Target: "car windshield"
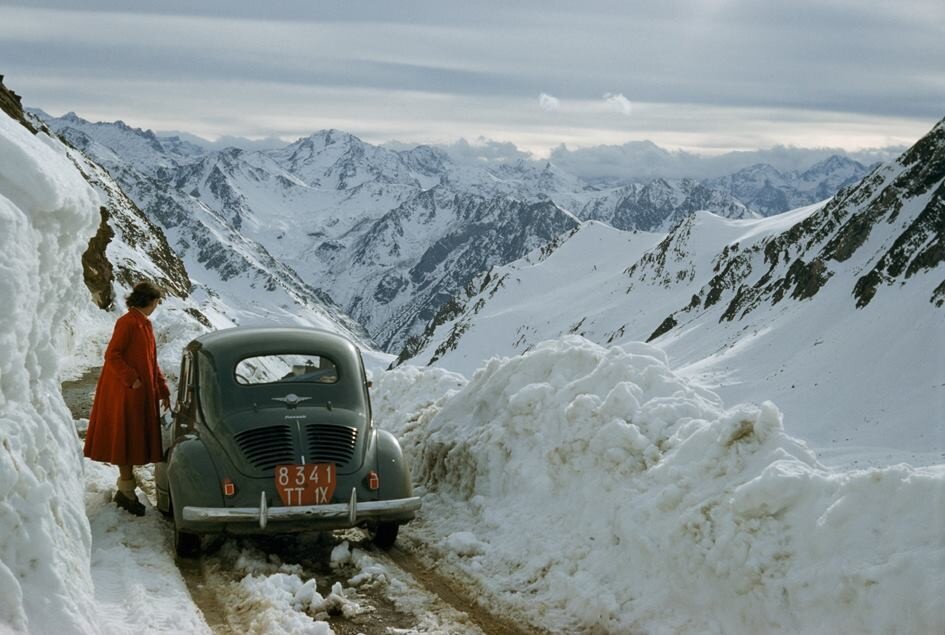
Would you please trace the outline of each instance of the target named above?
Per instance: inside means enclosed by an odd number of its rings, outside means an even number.
[[[323,356],[308,354],[280,354],[278,355],[261,355],[245,358],[239,361],[235,368],[235,378],[237,383],[243,385],[253,385],[283,383],[302,383],[335,384],[339,378],[339,369],[333,361]]]

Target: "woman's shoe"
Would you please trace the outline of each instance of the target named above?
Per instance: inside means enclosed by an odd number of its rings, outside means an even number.
[[[145,515],[145,506],[138,500],[136,496],[130,497],[120,490],[118,490],[113,499],[117,506],[136,516],[141,516]]]

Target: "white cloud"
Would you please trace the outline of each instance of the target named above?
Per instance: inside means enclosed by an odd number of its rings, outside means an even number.
[[[632,114],[632,105],[629,99],[628,99],[621,93],[614,94],[610,93],[605,93],[603,98],[610,109],[628,116]]]
[[[560,100],[557,98],[545,93],[541,93],[539,96],[539,105],[542,110],[546,112],[555,112],[560,110]]]
[[[503,163],[521,160],[528,160],[533,158],[531,154],[520,149],[514,144],[510,142],[503,142],[480,137],[470,144],[464,137],[454,143],[440,146],[456,160],[467,161],[481,161],[495,163]]]

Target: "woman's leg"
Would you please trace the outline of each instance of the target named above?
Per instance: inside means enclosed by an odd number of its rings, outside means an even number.
[[[119,465],[119,472],[120,474],[117,483],[117,491],[114,500],[118,506],[135,515],[140,516],[145,513],[144,505],[139,502],[135,491],[136,483],[132,465]]]

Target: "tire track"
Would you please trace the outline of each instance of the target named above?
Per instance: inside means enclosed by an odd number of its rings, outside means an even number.
[[[395,546],[386,554],[390,561],[403,571],[410,575],[427,590],[458,611],[467,615],[472,622],[485,633],[492,635],[537,635],[543,632],[516,623],[508,619],[489,612],[473,600],[469,591],[450,578],[440,574],[422,564],[410,554]]]

